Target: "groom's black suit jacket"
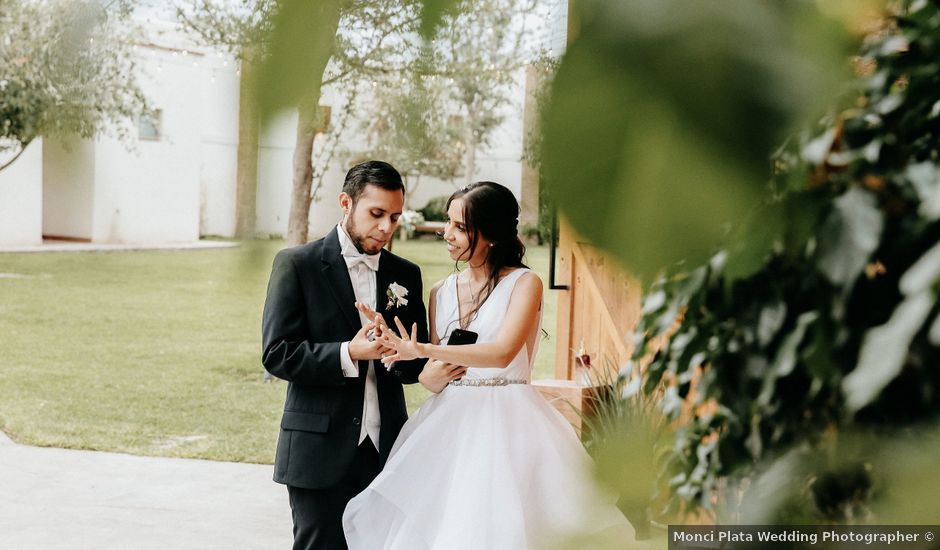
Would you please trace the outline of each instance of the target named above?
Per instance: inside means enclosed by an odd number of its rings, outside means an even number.
[[[356,451],[361,429],[365,384],[368,361],[359,361],[359,378],[343,377],[340,358],[341,343],[352,339],[362,324],[354,305],[355,296],[335,228],[326,237],[308,244],[283,250],[275,258],[263,313],[263,364],[268,372],[289,382],[276,452],[274,481],[296,487],[316,490],[337,483],[347,471]],[[427,341],[427,323],[419,267],[383,249],[376,278],[376,311],[381,312],[390,326],[394,327],[394,316],[398,316],[409,330],[413,322],[418,324],[418,341]],[[407,416],[402,384],[416,382],[425,359],[395,363],[390,372],[377,360],[375,371],[381,422],[379,452],[383,465]],[[394,282],[408,289],[408,305],[388,309],[387,288]]]

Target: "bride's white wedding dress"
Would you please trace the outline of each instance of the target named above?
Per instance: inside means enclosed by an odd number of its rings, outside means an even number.
[[[633,535],[625,517],[606,499],[599,496],[589,475],[590,460],[572,427],[528,382],[540,330],[529,341],[505,368],[470,368],[460,385],[451,385],[428,399],[402,429],[384,469],[368,488],[349,502],[342,521],[350,549],[387,550],[514,550],[540,548],[548,541],[569,533],[594,532],[618,526]],[[468,328],[479,334],[478,342],[494,341],[501,328],[515,283],[528,269],[518,269],[501,279]],[[435,328],[443,343],[458,323],[456,275],[449,276],[437,292]]]

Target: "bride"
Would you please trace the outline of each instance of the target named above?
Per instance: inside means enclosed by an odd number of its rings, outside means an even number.
[[[403,427],[383,471],[365,490],[349,502],[342,521],[350,549],[452,550],[469,549],[508,550],[539,548],[559,536],[617,528],[626,536],[633,533],[622,513],[597,493],[589,474],[590,460],[572,427],[529,383],[541,325],[543,283],[522,261],[525,250],[517,231],[519,206],[510,190],[494,182],[478,182],[453,193],[447,204],[448,222],[443,236],[452,260],[467,263],[468,268],[437,283],[429,294],[430,343],[417,342],[414,328],[409,332],[396,317],[400,337],[391,330],[382,330],[380,336],[395,353],[383,359],[383,363],[429,357],[425,371],[465,372],[463,378],[432,388],[435,392]],[[476,335],[476,344],[447,345],[452,338],[464,338],[468,332]],[[358,306],[371,318],[382,319],[364,306]]]

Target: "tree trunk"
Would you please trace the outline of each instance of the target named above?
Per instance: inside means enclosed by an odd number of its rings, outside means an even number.
[[[259,125],[258,105],[253,85],[256,66],[256,58],[251,48],[246,48],[242,55],[239,89],[239,129],[237,151],[235,227],[235,236],[240,239],[249,239],[255,237],[258,175]]]
[[[21,156],[32,140],[30,139],[21,144],[19,151],[8,160],[3,163],[0,167],[0,171],[7,168],[11,165]]]
[[[415,192],[419,186],[421,176],[420,172],[416,172],[413,179],[410,177],[406,178],[407,184],[405,191],[405,195],[404,208],[413,210],[414,209],[411,203]]]
[[[472,119],[467,132],[466,143],[467,150],[466,155],[466,164],[465,168],[466,172],[465,181],[466,179],[466,186],[474,182],[476,167],[476,152],[477,146],[473,129],[473,122]]]
[[[298,106],[298,118],[295,147],[293,157],[293,178],[291,204],[288,223],[288,246],[294,246],[306,243],[308,239],[309,216],[313,178],[313,166],[312,161],[314,140],[318,131],[322,131],[321,127],[327,124],[319,108],[319,101],[321,96],[322,76],[331,55],[314,56],[310,67],[297,67],[298,70],[310,71],[321,76],[320,80],[301,99]],[[327,19],[326,24],[317,26],[328,34],[332,45],[340,18],[346,2],[322,3],[321,16]]]
[[[309,216],[313,175],[312,157],[313,145],[316,133],[317,106],[320,94],[318,89],[315,98],[309,97],[304,105],[299,106],[299,112],[295,146],[293,157],[293,185],[288,227],[288,246],[294,246],[306,243],[308,238]]]

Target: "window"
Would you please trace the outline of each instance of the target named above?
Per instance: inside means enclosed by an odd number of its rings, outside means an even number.
[[[141,116],[138,122],[138,137],[142,140],[160,140],[162,136],[162,109],[154,109],[151,113]]]

